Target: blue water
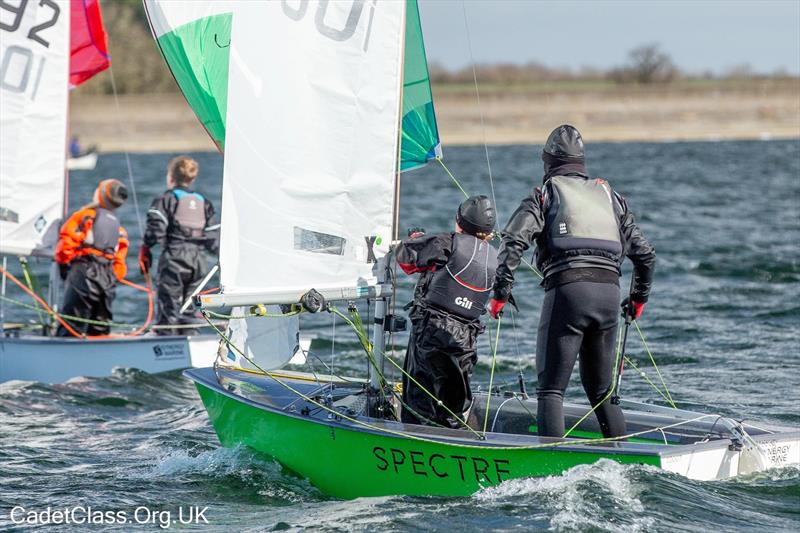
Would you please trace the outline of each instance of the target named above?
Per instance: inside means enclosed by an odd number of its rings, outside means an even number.
[[[722,482],[696,482],[650,468],[605,462],[577,468],[555,478],[516,480],[463,499],[394,497],[343,501],[327,498],[306,481],[283,472],[278,465],[245,449],[221,449],[193,387],[177,373],[150,377],[135,370],[120,370],[112,378],[82,378],[58,385],[16,382],[0,385],[0,530],[14,504],[40,510],[50,506],[90,505],[96,509],[133,510],[140,505],[177,512],[178,506],[207,505],[210,527],[219,530],[431,530],[684,531],[796,531],[800,529],[800,469],[788,468]],[[641,325],[673,397],[683,407],[799,427],[800,413],[800,142],[794,141],[649,144],[589,144],[589,171],[607,178],[627,199],[658,254],[656,282]],[[536,383],[533,353],[542,292],[533,273],[520,271],[516,284],[521,312],[503,323],[496,380],[511,387],[520,368],[530,388]],[[433,232],[451,228],[460,193],[437,164],[402,176],[401,227],[421,226]],[[503,146],[490,149],[500,219],[506,221],[521,197],[541,180],[540,146]],[[367,368],[355,337],[339,324],[334,336],[330,315],[304,318],[304,328],[315,336],[312,361],[329,360],[332,347],[341,373],[362,373]],[[468,192],[491,194],[483,147],[446,148],[445,160]],[[130,156],[141,212],[162,189],[166,163],[172,154]],[[128,178],[123,154],[103,154],[95,171],[71,174],[71,206],[87,201],[99,178]],[[220,155],[194,154],[202,166],[198,188],[219,206],[222,161]],[[128,323],[143,320],[143,296],[123,287],[115,305],[115,317]],[[657,393],[634,372],[626,373],[623,390],[627,398],[664,403]],[[137,281],[134,262],[139,233],[132,201],[119,211],[134,243],[129,266]],[[629,353],[651,379],[658,379],[637,335],[631,336]],[[489,370],[489,335],[484,335],[475,384],[487,386]],[[398,302],[409,300],[414,279],[400,278]],[[30,312],[6,306],[6,320],[32,318]],[[573,400],[584,401],[576,376],[568,392]],[[47,264],[33,265],[43,281]],[[404,336],[394,339],[401,352]]]

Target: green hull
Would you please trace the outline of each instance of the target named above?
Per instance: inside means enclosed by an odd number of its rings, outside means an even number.
[[[354,426],[348,427],[345,421],[326,420],[277,410],[226,391],[208,379],[199,379],[199,371],[191,371],[188,376],[196,381],[199,393],[221,442],[226,448],[242,444],[272,457],[287,468],[308,479],[323,492],[336,497],[347,498],[388,495],[423,495],[464,496],[509,479],[540,476],[557,475],[576,465],[592,463],[602,458],[609,458],[619,462],[660,465],[660,455],[634,451],[626,453],[607,448],[602,451],[590,451],[583,445],[580,450],[563,448],[523,449],[507,446],[498,446],[475,440],[475,444],[415,440]]]

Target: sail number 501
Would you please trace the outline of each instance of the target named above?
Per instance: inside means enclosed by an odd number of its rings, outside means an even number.
[[[372,21],[375,9],[375,0],[351,0],[350,10],[343,26],[338,28],[326,22],[326,16],[331,2],[327,0],[319,0],[316,4],[316,11],[314,15],[314,23],[317,30],[320,34],[335,41],[347,41],[353,37],[363,14],[365,5],[368,4],[368,16],[367,27],[362,50],[367,50],[372,28]],[[309,0],[301,0],[293,1],[287,0],[281,0],[281,6],[284,14],[292,20],[299,21],[304,19],[308,11]],[[333,2],[340,4],[342,2]]]

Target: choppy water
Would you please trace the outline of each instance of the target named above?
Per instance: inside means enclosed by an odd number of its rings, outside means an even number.
[[[558,477],[512,481],[464,499],[395,497],[341,501],[327,498],[305,481],[283,472],[278,465],[245,449],[221,449],[193,387],[177,373],[150,377],[135,370],[120,370],[112,378],[80,378],[61,385],[16,382],[0,385],[0,529],[9,526],[7,514],[15,504],[34,510],[78,505],[133,514],[137,506],[176,513],[179,506],[210,506],[205,515],[217,530],[428,530],[691,531],[698,530],[795,531],[800,529],[800,469],[792,468],[721,482],[695,482],[650,468],[605,462],[576,468]],[[800,144],[796,141],[650,144],[590,144],[590,171],[608,178],[629,200],[649,238],[656,244],[659,260],[655,286],[642,325],[674,397],[682,406],[800,427]],[[430,231],[449,229],[460,194],[437,165],[403,176],[401,226],[421,225]],[[514,329],[505,328],[500,345],[499,380],[512,382],[520,367],[533,387],[535,330],[542,293],[533,274],[519,273],[517,288],[523,304]],[[520,197],[540,180],[539,147],[511,146],[491,149],[495,187],[501,220],[507,219]],[[448,148],[445,159],[470,193],[490,193],[482,147]],[[141,211],[162,188],[167,155],[134,155],[132,161]],[[127,176],[122,154],[103,155],[95,172],[72,173],[72,206],[85,202],[98,178]],[[336,366],[346,372],[361,372],[366,367],[354,338],[340,325],[335,334]],[[219,203],[221,158],[212,154],[196,154],[201,166],[200,190]],[[328,362],[333,338],[330,317],[320,316],[306,321],[306,327],[318,336],[313,352]],[[118,320],[141,320],[142,299],[123,288],[115,306]],[[658,401],[656,393],[636,375],[628,373],[623,388],[626,397]],[[633,334],[629,353],[655,378],[639,340]],[[134,241],[139,240],[134,211],[129,203],[121,213]],[[484,348],[475,383],[488,382],[488,348]],[[399,301],[410,298],[411,278],[402,278]],[[568,391],[574,400],[582,400],[577,379]],[[21,315],[6,306],[7,319]]]

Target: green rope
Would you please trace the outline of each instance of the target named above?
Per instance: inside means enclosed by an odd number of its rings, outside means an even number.
[[[30,271],[26,257],[19,256],[19,262],[22,269],[23,275],[29,290],[38,296],[41,297],[35,283],[35,277],[33,277]],[[44,324],[45,320],[44,317],[47,316],[47,310],[37,303],[35,310],[39,319],[40,323]]]
[[[592,414],[596,411],[596,409],[610,398],[614,392],[614,387],[612,386],[606,396],[601,401],[597,403],[582,417],[564,434],[563,438],[565,438],[583,422]],[[611,383],[616,383],[616,379],[618,370],[619,362],[621,356],[622,346],[621,348],[622,340],[622,324],[619,325],[617,339],[617,347],[614,366],[614,370]]]
[[[465,190],[457,179],[445,164],[441,157],[436,157],[436,159],[444,169],[449,176],[457,187],[463,193],[465,197],[469,197],[468,193]],[[524,264],[541,279],[543,279],[542,274],[527,260],[523,257],[521,257],[522,264]],[[495,232],[494,236],[499,239],[499,234]]]
[[[676,405],[669,391],[664,378],[660,371],[659,367],[657,365],[654,357],[651,352],[644,336],[636,320],[632,321],[635,326],[637,331],[638,332],[643,343],[643,345],[657,374],[666,393],[668,401],[673,408],[676,408]]]
[[[290,385],[265,370],[243,352],[234,344],[210,321],[203,311],[203,316],[209,324],[224,341],[265,375],[280,385],[309,403],[315,405],[319,408],[328,412],[334,416],[371,430],[415,441],[433,444],[442,444],[441,441],[431,439],[392,429],[371,424],[335,410],[304,394]],[[667,429],[709,418],[718,418],[720,415],[701,415],[692,419],[683,420],[678,422],[657,428],[650,428],[618,437],[606,437],[589,440],[594,444],[615,442],[649,433],[653,431]],[[576,445],[576,440],[558,441],[513,447],[514,449],[525,450],[552,448],[563,446],[572,446]],[[470,449],[475,446],[454,442],[447,442],[447,446]],[[481,446],[481,449],[498,450],[508,450],[508,446]],[[481,435],[477,434],[479,438],[484,439]]]
[[[633,369],[638,372],[641,377],[649,384],[652,386],[655,391],[659,393],[662,398],[669,403],[670,400],[661,390],[649,377],[645,372],[638,367],[634,361],[627,356],[625,356],[625,361],[630,364]]]
[[[492,352],[492,358],[490,376],[484,420],[483,431],[484,439],[486,434],[487,430],[490,407],[490,404],[492,393],[493,380],[495,371],[497,350],[499,341],[501,321],[501,317],[498,315],[494,346]]]
[[[468,193],[464,189],[456,178],[448,168],[443,161],[442,158],[437,156],[436,159],[444,169],[449,176],[461,192],[464,194],[465,198],[469,197]]]
[[[374,354],[374,350],[372,344],[367,337],[366,333],[363,328],[363,322],[361,325],[361,329],[346,315],[334,306],[330,306],[330,311],[344,320],[355,332],[367,356],[369,363],[374,369],[378,376],[382,391],[383,387],[386,386],[387,382],[377,363]]]

